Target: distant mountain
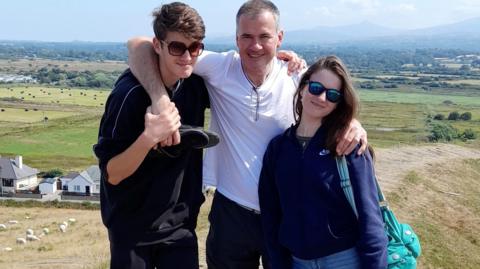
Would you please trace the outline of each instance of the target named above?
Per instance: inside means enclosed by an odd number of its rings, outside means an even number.
[[[320,26],[308,29],[285,31],[284,44],[289,45],[310,45],[315,44],[329,46],[359,46],[393,48],[441,48],[466,49],[480,51],[480,17],[479,17],[455,23],[433,27],[411,30],[403,30],[385,27],[367,21],[357,24],[331,27],[325,26]],[[218,44],[235,45],[235,36],[230,36],[225,36],[207,37],[206,44]]]
[[[456,36],[463,35],[480,36],[480,17],[476,17],[478,18],[473,18],[456,23],[439,26],[421,29],[409,31],[409,34],[416,35],[431,35],[429,36],[438,35],[447,35]]]
[[[365,39],[369,38],[394,35],[400,33],[400,30],[384,27],[368,22],[363,22],[359,24],[356,24],[332,27],[323,26],[319,26],[311,29],[291,31],[285,31],[285,43],[329,43],[347,40]]]

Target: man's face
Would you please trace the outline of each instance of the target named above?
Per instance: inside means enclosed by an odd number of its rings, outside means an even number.
[[[261,70],[266,70],[268,65],[276,55],[276,49],[280,46],[283,36],[283,32],[277,32],[274,16],[271,12],[265,11],[254,17],[245,14],[240,16],[238,24],[236,40],[243,67],[248,71]]]
[[[198,47],[201,41],[190,38],[178,32],[168,32],[164,40],[159,40],[154,37],[154,47],[160,58],[160,65],[162,76],[166,84],[170,81],[175,81],[181,78],[186,78],[190,76],[193,71],[193,67],[198,57],[187,49],[186,48],[193,50]]]

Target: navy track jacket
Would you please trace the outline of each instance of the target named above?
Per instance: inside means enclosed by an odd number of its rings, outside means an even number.
[[[379,207],[371,157],[369,153],[357,156],[356,150],[347,156],[348,168],[359,216],[358,221],[340,185],[340,180],[334,156],[325,149],[326,131],[325,127],[320,127],[304,151],[296,137],[296,126],[292,126],[282,134],[272,139],[264,156],[259,185],[259,193],[262,221],[269,257],[274,269],[291,268],[291,255],[303,259],[315,259],[354,247],[359,251],[362,268],[387,268],[387,240]]]

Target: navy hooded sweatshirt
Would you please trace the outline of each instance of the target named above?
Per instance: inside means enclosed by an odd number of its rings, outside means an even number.
[[[270,142],[265,154],[259,184],[259,195],[262,221],[267,247],[267,252],[274,269],[291,269],[291,255],[303,259],[317,259],[355,246],[360,256],[362,268],[387,268],[387,241],[380,210],[371,157],[368,152],[358,156],[357,149],[346,157],[356,205],[359,215],[357,219],[340,185],[340,180],[334,156],[325,148],[326,128],[320,127],[304,151],[295,134],[298,126],[292,126]]]

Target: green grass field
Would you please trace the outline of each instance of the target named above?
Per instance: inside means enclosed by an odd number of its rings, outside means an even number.
[[[424,93],[420,93],[412,92],[410,93],[394,91],[364,90],[359,90],[361,101],[380,102],[386,102],[406,104],[440,105],[447,101],[451,101],[457,105],[466,106],[480,107],[480,96],[463,96],[456,94],[446,94]]]
[[[22,108],[0,108],[5,111],[0,112],[0,116],[1,120],[0,123],[4,121],[6,122],[27,123],[37,122],[44,121],[46,116],[49,120],[68,117],[80,114],[77,112],[70,112],[51,110],[42,110],[34,109],[36,110],[26,108],[20,109]]]
[[[33,165],[41,169],[50,169],[54,168],[69,169],[72,164],[76,167],[87,166],[95,161],[91,148],[97,138],[98,126],[103,107],[102,103],[107,97],[110,91],[86,90],[82,89],[62,90],[55,88],[41,87],[37,85],[25,87],[8,87],[0,88],[0,97],[24,97],[25,102],[9,102],[4,112],[0,112],[2,127],[0,131],[0,154],[12,156],[20,154]],[[461,113],[469,111],[474,119],[470,121],[447,121],[461,132],[467,129],[472,129],[480,134],[480,96],[462,96],[454,94],[439,94],[412,92],[407,88],[398,91],[359,90],[362,104],[360,120],[367,130],[370,142],[375,146],[386,147],[401,144],[426,143],[430,126],[427,119],[440,112],[448,118],[448,113],[455,111]],[[42,122],[44,113],[49,119],[47,123]],[[45,104],[34,111],[36,104]],[[29,108],[29,112],[23,111],[27,103]],[[50,102],[54,100],[60,100],[59,104]],[[447,100],[454,104],[444,104]],[[95,94],[98,100],[93,100]]]
[[[42,67],[51,68],[60,68],[67,71],[95,71],[100,70],[108,72],[117,71],[121,71],[125,70],[128,66],[125,62],[115,61],[106,61],[98,62],[80,61],[76,60],[74,61],[62,61],[46,59],[16,59],[14,60],[0,59],[0,67],[5,67],[18,71],[30,71],[42,68]]]
[[[0,98],[14,98],[30,102],[56,104],[69,104],[83,106],[91,106],[102,107],[104,104],[110,92],[109,90],[100,90],[72,88],[63,88],[47,87],[35,85],[36,86],[16,87],[0,87]]]
[[[460,79],[458,80],[449,81],[446,83],[453,84],[465,84],[477,86],[480,86],[480,80],[474,79]]]
[[[59,168],[65,170],[78,169],[82,169],[96,162],[92,150],[92,145],[96,143],[97,139],[100,115],[94,116],[76,116],[49,122],[48,123],[34,126],[29,126],[11,133],[0,136],[0,154],[3,156],[9,156],[20,155],[24,156],[25,163],[33,167],[44,170]]]

